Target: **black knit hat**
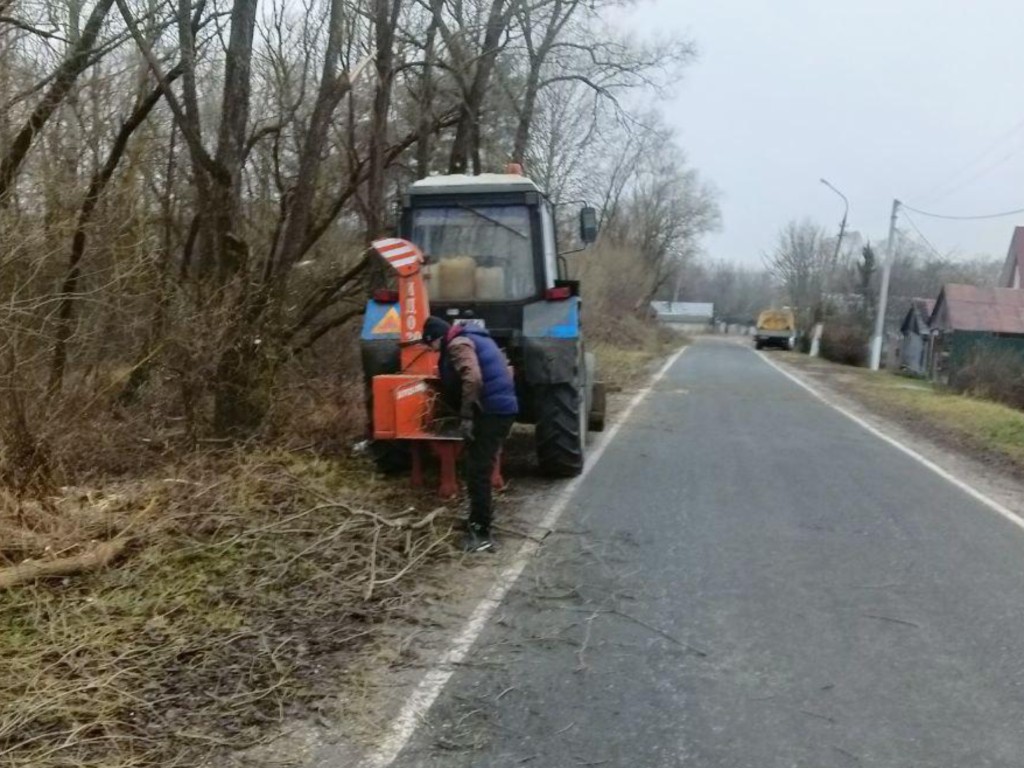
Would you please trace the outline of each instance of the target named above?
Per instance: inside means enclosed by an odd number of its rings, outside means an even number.
[[[439,339],[444,339],[447,335],[451,328],[450,324],[441,318],[434,316],[430,316],[425,322],[422,334],[423,341],[429,343]]]

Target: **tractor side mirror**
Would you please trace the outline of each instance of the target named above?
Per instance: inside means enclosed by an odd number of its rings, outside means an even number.
[[[580,232],[580,239],[585,244],[591,244],[596,241],[598,234],[598,222],[596,209],[587,205],[581,209],[579,218]]]

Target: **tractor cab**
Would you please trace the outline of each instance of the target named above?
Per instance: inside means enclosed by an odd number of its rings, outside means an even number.
[[[448,176],[428,178],[412,184],[404,201],[399,235],[417,244],[428,258],[427,285],[434,313],[455,321],[483,324],[502,343],[510,342],[515,330],[522,327],[524,306],[544,299],[559,278],[554,216],[551,205],[532,181],[518,174],[487,174],[479,176]]]

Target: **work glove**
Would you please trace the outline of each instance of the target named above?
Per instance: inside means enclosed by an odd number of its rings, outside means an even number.
[[[472,419],[465,418],[460,421],[459,433],[463,440],[467,442],[472,442],[474,439],[474,423]]]

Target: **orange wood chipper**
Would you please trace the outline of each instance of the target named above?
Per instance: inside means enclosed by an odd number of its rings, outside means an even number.
[[[398,291],[399,355],[399,373],[375,375],[372,380],[372,433],[375,440],[408,441],[412,456],[412,481],[417,487],[423,484],[424,449],[428,449],[440,462],[439,496],[453,499],[458,493],[456,463],[464,444],[456,429],[457,419],[445,418],[438,367],[439,354],[422,341],[423,326],[430,315],[430,304],[423,271],[426,261],[424,255],[416,245],[399,237],[375,240],[371,247],[396,271]],[[492,483],[496,488],[504,487],[500,453],[492,474]]]

